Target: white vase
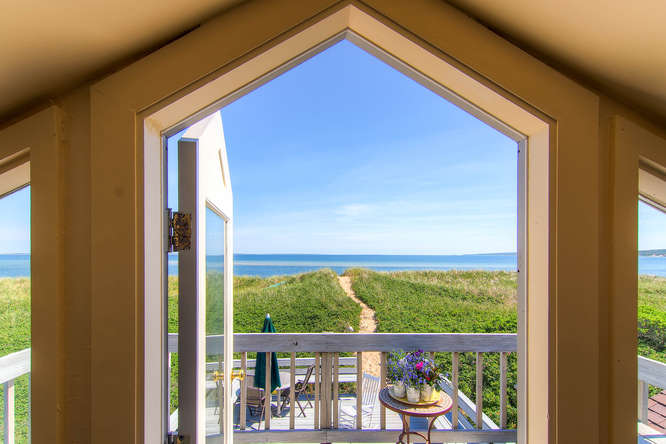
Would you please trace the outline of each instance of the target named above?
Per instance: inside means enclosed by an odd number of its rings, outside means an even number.
[[[394,383],[393,388],[393,395],[396,397],[401,398],[405,397],[405,386],[403,381],[398,381]]]
[[[429,385],[422,385],[420,390],[421,400],[427,402],[431,401],[432,396],[433,392],[433,387]]]
[[[420,391],[418,387],[414,387],[408,386],[406,388],[406,393],[407,401],[410,402],[414,403],[419,402],[420,396]]]

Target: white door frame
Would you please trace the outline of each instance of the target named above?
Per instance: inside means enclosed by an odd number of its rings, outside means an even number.
[[[562,371],[567,384],[580,385],[569,373],[597,374],[597,357],[581,362],[574,353],[557,352],[572,349],[570,336],[555,327],[565,322],[578,326],[588,321],[596,299],[595,270],[589,278],[574,280],[574,275],[597,257],[590,237],[573,240],[591,246],[578,257],[566,256],[572,241],[557,237],[556,220],[572,225],[577,204],[590,201],[596,189],[566,190],[565,199],[557,200],[558,176],[555,162],[562,156],[568,187],[573,184],[570,158],[575,150],[597,145],[598,123],[598,97],[460,15],[447,5],[421,2],[410,5],[410,15],[395,14],[401,2],[388,2],[373,9],[356,0],[334,4],[317,1],[303,3],[297,15],[287,14],[280,4],[257,2],[245,6],[251,11],[238,20],[235,9],[169,46],[94,85],[91,89],[93,173],[102,172],[101,178],[92,174],[93,198],[107,199],[124,190],[110,187],[104,168],[135,165],[137,185],[134,190],[134,176],[121,175],[110,182],[130,185],[137,196],[138,206],[129,206],[130,216],[138,220],[137,243],[124,247],[112,257],[105,256],[114,238],[132,238],[134,227],[103,222],[112,211],[98,206],[93,208],[93,218],[98,224],[92,234],[93,276],[101,276],[103,265],[121,268],[124,263],[137,265],[122,279],[92,281],[97,303],[92,308],[93,321],[106,319],[110,304],[105,294],[127,294],[138,299],[135,313],[142,319],[125,321],[114,313],[119,322],[135,322],[137,330],[126,335],[141,348],[132,353],[108,340],[104,327],[92,332],[97,349],[125,358],[128,373],[106,370],[103,356],[93,349],[91,379],[97,390],[91,397],[93,410],[105,411],[108,398],[131,386],[128,402],[141,410],[95,416],[94,434],[120,429],[130,437],[139,432],[145,441],[152,441],[161,431],[161,382],[154,377],[161,374],[161,342],[164,335],[160,314],[162,289],[162,155],[161,136],[192,115],[289,62],[320,43],[348,29],[381,48],[470,103],[527,137],[527,213],[527,325],[520,344],[527,354],[524,388],[530,394],[520,435],[540,442],[584,420],[576,411],[597,405],[597,395],[578,401],[577,409],[560,409],[560,400],[570,400],[572,391],[560,392],[557,385]],[[508,74],[482,53],[477,53],[465,39],[473,36],[481,46],[488,44],[500,60],[514,60],[517,66]],[[168,71],[179,57],[187,57],[189,70],[161,78],[155,74]],[[589,288],[590,299],[582,310],[572,311],[573,295]],[[594,337],[577,338],[577,347],[597,349]],[[590,151],[577,159],[591,169],[597,152]],[[587,226],[598,214],[575,214],[577,223]],[[443,24],[439,31],[429,26],[426,17],[435,17]],[[447,24],[456,30],[460,39],[447,39]],[[560,244],[565,254],[554,264]],[[119,229],[117,236],[107,235],[114,228]],[[557,363],[548,359],[557,355]]]
[[[519,442],[527,442],[529,435],[542,437],[548,434],[548,394],[541,390],[534,390],[534,396],[528,396],[530,386],[543,387],[548,385],[548,298],[538,298],[527,304],[528,295],[548,295],[548,230],[549,226],[548,187],[551,131],[547,120],[542,120],[497,93],[484,87],[460,70],[352,6],[348,6],[289,39],[282,42],[202,86],[194,93],[182,96],[150,116],[151,125],[144,125],[145,148],[150,145],[150,129],[159,122],[159,126],[165,128],[159,135],[168,135],[180,131],[202,115],[208,114],[233,101],[342,39],[346,38],[365,49],[520,143],[523,153],[519,167],[519,203],[519,226],[518,241],[523,253],[519,256],[520,268],[518,347],[519,345]],[[183,120],[173,121],[175,111],[180,107],[191,106],[193,96],[216,98]],[[502,117],[497,117],[488,112],[488,108],[495,108]],[[518,117],[512,120],[504,116]]]
[[[206,209],[210,210],[224,221],[224,319],[224,376],[229,382],[233,363],[233,197],[222,124],[220,113],[216,112],[191,126],[178,142],[178,164],[179,212],[188,213],[192,216],[192,235],[190,248],[179,252],[179,334],[178,338],[179,354],[179,385],[178,432],[188,437],[191,444],[203,444],[206,439],[206,410],[205,406],[206,384],[206,302],[207,298],[206,283]],[[233,424],[233,411],[231,383],[224,383],[223,427],[226,436],[228,426]]]

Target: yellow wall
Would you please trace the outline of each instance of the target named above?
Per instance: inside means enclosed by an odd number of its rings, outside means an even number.
[[[62,372],[46,390],[51,396],[42,406],[34,403],[33,442],[52,442],[45,436],[55,429],[55,442],[142,442],[142,377],[143,231],[142,161],[133,125],[155,102],[181,92],[194,83],[204,84],[214,71],[250,58],[262,44],[284,37],[340,2],[333,0],[289,1],[256,1],[236,8],[92,87],[85,86],[58,99],[52,125],[47,129],[41,120],[28,126],[21,122],[0,130],[0,136],[12,133],[16,138],[0,137],[0,153],[10,152],[40,131],[49,142],[34,148],[56,154],[57,163],[36,162],[31,152],[32,180],[36,185],[42,177],[59,187],[50,194],[56,215],[52,256],[58,266],[47,273],[50,262],[33,271],[33,313],[56,316],[58,321],[32,322],[35,353],[42,339]],[[417,42],[424,43],[486,85],[506,95],[552,123],[551,140],[556,148],[552,154],[550,259],[549,344],[550,443],[629,442],[635,438],[636,374],[635,290],[635,246],[636,214],[629,216],[637,194],[618,177],[618,153],[637,157],[615,144],[615,118],[620,114],[660,137],[666,137],[666,128],[656,127],[608,97],[582,87],[503,40],[453,8],[433,0],[368,0],[354,3]],[[37,219],[33,211],[33,230],[44,230],[54,219]],[[37,305],[44,299],[51,312],[41,313]],[[108,95],[121,90],[135,91],[132,96]],[[38,255],[37,237],[33,237],[33,254]],[[51,420],[39,422],[42,409]],[[631,180],[632,170],[620,171]],[[216,58],[201,57],[214,51]],[[118,133],[114,128],[133,128]],[[619,204],[630,206],[622,212]],[[621,235],[627,243],[616,242]]]

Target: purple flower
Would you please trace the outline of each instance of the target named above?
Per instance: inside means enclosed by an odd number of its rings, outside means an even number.
[[[418,362],[416,365],[416,369],[419,370],[419,371],[423,369],[424,363],[422,362]]]

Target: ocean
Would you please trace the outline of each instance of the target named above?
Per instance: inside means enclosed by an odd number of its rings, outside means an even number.
[[[235,254],[234,275],[260,276],[287,275],[312,271],[322,268],[330,268],[339,274],[352,267],[361,267],[379,271],[424,270],[491,270],[516,271],[516,253],[501,253],[497,254],[434,255],[332,255],[276,254]],[[6,254],[0,256],[0,277],[18,277],[30,275],[30,254]],[[666,257],[639,256],[638,266],[639,274],[657,275],[666,277]],[[208,256],[207,270],[223,271],[223,256]],[[170,253],[168,267],[169,275],[177,275],[177,256]]]

